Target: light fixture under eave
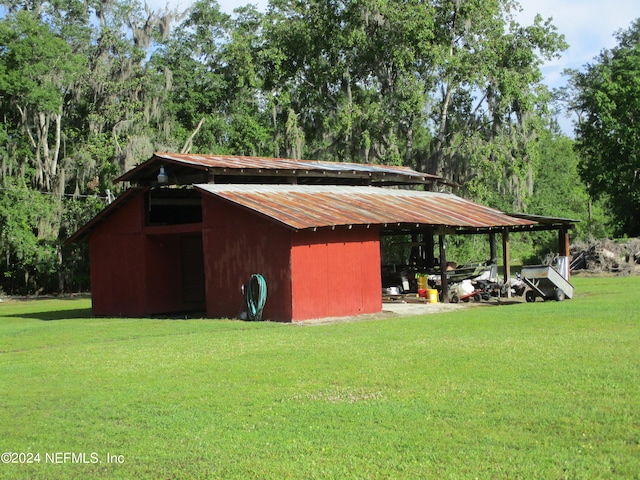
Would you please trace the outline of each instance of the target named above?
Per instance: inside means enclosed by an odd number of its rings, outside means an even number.
[[[161,165],[160,168],[157,178],[157,181],[159,185],[167,185],[169,181],[169,177],[166,173],[163,165]]]

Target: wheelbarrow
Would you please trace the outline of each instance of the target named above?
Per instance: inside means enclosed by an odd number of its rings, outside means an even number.
[[[575,288],[557,271],[552,266],[544,265],[538,265],[536,266],[524,266],[521,271],[521,277],[524,282],[530,289],[526,291],[525,296],[527,302],[534,302],[538,296],[545,300],[554,299],[558,301],[562,301],[566,298],[572,299]]]

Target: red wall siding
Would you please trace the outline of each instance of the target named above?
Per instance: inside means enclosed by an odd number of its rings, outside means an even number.
[[[382,310],[379,232],[377,228],[356,227],[350,230],[343,227],[334,230],[304,231],[295,233],[291,256],[292,275],[293,321],[332,316],[343,316],[378,312]]]
[[[155,314],[193,310],[194,304],[185,304],[183,300],[182,255],[181,243],[184,236],[199,236],[191,231],[183,234],[178,226],[167,233],[156,235],[145,235],[143,227],[144,221],[144,194],[142,193],[111,215],[106,222],[97,227],[89,236],[91,263],[92,305],[94,315],[103,316],[145,316]]]
[[[293,321],[330,316],[344,316],[381,311],[381,290],[379,232],[376,227],[295,232],[249,211],[211,196],[203,196],[203,212],[202,237],[207,316],[237,318],[244,309],[244,299],[241,288],[254,273],[262,274],[267,282],[268,294],[263,316],[264,320]],[[93,311],[95,315],[140,316],[184,310],[181,237],[195,234],[176,232],[145,236],[143,229],[144,197],[143,193],[113,214],[90,234]]]
[[[99,225],[89,236],[91,269],[92,301],[93,314],[98,316],[111,315],[144,315],[145,309],[144,243],[142,235],[142,230],[144,206],[143,195],[139,195],[110,216],[107,222]]]
[[[291,321],[291,290],[290,259],[291,231],[255,214],[211,196],[203,196],[203,240],[207,304],[207,316],[215,318],[237,318],[243,309],[244,301],[241,287],[248,282],[251,275],[255,273],[263,275],[266,281],[268,293],[262,319],[278,321]]]

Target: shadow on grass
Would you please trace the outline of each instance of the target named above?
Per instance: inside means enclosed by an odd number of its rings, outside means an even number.
[[[67,320],[75,319],[96,320],[108,318],[144,318],[156,320],[171,320],[175,321],[194,320],[212,320],[206,317],[206,312],[191,312],[168,314],[163,314],[151,315],[147,317],[113,316],[94,316],[90,307],[87,308],[76,308],[62,309],[47,311],[41,311],[0,314],[0,318],[17,318],[32,319],[44,321]]]
[[[78,319],[82,318],[87,319],[94,319],[91,308],[80,308],[74,309],[72,308],[63,310],[47,311],[29,312],[0,315],[0,317],[6,317],[19,318],[34,319],[44,321],[64,320],[73,319]]]
[[[77,295],[73,296],[40,296],[18,297],[10,297],[2,305],[7,308],[0,310],[0,318],[22,318],[46,321],[84,318],[89,319],[94,318],[91,307],[79,307],[72,305],[77,300],[83,300],[89,297],[85,295]],[[52,309],[52,303],[48,303],[47,300],[63,300],[68,303],[63,306],[58,304],[58,308]]]

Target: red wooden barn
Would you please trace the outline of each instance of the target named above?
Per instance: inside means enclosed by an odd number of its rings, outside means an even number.
[[[241,157],[157,154],[120,178],[133,186],[68,240],[89,239],[93,313],[100,316],[143,316],[200,311],[213,318],[237,318],[243,310],[243,287],[253,273],[263,275],[268,287],[268,298],[261,318],[278,321],[294,321],[331,316],[344,316],[378,312],[382,310],[380,240],[382,232],[419,232],[427,245],[434,236],[455,233],[490,233],[539,228],[541,223],[525,218],[516,218],[450,194],[406,189],[409,184],[431,185],[442,179],[399,167]],[[404,189],[385,187],[402,184]]]

